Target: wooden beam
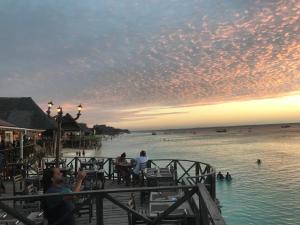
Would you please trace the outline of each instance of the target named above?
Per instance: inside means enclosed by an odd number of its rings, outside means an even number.
[[[201,203],[204,203],[200,206],[202,209],[203,204],[205,204],[205,206],[206,210],[204,209],[205,212],[207,209],[208,214],[209,214],[214,225],[226,225],[225,221],[222,216],[218,208],[218,207],[214,201],[211,197],[204,184],[198,183],[200,184],[197,184],[199,192],[199,199]]]
[[[196,187],[195,189],[194,187],[193,189],[187,192],[184,196],[179,199],[167,209],[155,219],[154,218],[153,222],[149,224],[151,225],[153,225],[157,224],[177,208],[182,204],[193,196],[197,191]]]
[[[105,198],[106,198],[110,201],[126,211],[131,213],[133,214],[140,219],[147,223],[150,223],[152,220],[147,217],[144,217],[146,216],[140,214],[136,211],[126,206],[122,203],[112,197],[108,194],[105,194]]]
[[[26,217],[21,214],[17,211],[15,209],[11,208],[2,202],[0,200],[0,208],[7,213],[15,218],[19,220],[26,225],[35,225],[35,223]]]
[[[101,195],[96,197],[96,224],[99,225],[103,225],[104,223],[104,216],[102,215],[104,215],[103,211],[104,213],[103,204],[103,196]]]

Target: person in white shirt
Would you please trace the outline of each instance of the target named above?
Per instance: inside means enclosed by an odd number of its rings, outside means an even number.
[[[140,156],[135,159],[135,168],[133,170],[133,179],[134,181],[138,181],[139,179],[140,172],[147,167],[148,156],[147,158],[146,153],[143,149],[140,153]]]

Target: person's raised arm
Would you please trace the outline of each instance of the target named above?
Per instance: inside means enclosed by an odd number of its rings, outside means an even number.
[[[83,179],[86,177],[86,173],[83,171],[78,171],[78,173],[77,177],[76,182],[73,188],[73,192],[80,192],[81,187]]]

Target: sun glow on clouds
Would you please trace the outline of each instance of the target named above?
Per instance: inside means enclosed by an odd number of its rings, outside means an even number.
[[[238,125],[243,124],[255,124],[290,122],[294,122],[299,121],[300,109],[300,93],[292,93],[291,95],[282,97],[256,100],[231,102],[219,104],[202,106],[178,107],[163,108],[158,107],[138,109],[134,109],[132,115],[115,124],[134,129],[146,129],[179,128],[200,127]]]
[[[263,122],[296,119],[297,106],[293,106],[294,97],[276,98],[300,90],[300,0],[294,0],[187,0],[136,0],[106,1],[92,0],[88,2],[75,0],[76,4],[71,4],[65,0],[56,1],[48,0],[39,1],[29,0],[25,3],[21,1],[1,0],[0,5],[0,79],[0,96],[31,96],[41,104],[45,104],[50,98],[55,102],[61,102],[65,111],[76,112],[76,105],[82,102],[84,109],[81,119],[91,125],[97,123],[111,123],[119,127],[140,128],[144,127],[208,126],[218,124],[256,123]],[[250,100],[267,98],[269,99],[252,101]]]

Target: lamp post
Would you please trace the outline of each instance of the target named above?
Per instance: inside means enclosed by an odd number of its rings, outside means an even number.
[[[58,168],[59,164],[59,159],[61,140],[61,127],[62,123],[63,111],[61,106],[57,107],[57,115],[51,117],[51,109],[54,104],[53,104],[52,101],[48,102],[48,108],[46,112],[47,112],[48,117],[53,118],[57,121],[57,138],[56,136],[57,141],[55,155],[55,159],[56,165]],[[78,112],[74,120],[77,120],[81,115],[82,108],[83,108],[81,104],[79,104],[77,110],[78,108]]]

